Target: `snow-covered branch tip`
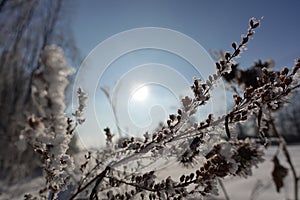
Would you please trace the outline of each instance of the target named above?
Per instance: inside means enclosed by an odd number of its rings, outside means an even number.
[[[84,116],[85,110],[87,106],[88,95],[87,94],[80,86],[77,91],[78,96],[78,100],[79,104],[78,109],[72,114],[76,119],[77,123],[81,125],[82,124],[86,121],[85,120]]]

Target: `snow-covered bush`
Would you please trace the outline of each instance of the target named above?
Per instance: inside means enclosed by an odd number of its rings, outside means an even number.
[[[22,133],[22,138],[26,139],[36,152],[41,156],[45,173],[46,183],[46,188],[56,193],[63,190],[69,183],[69,177],[67,170],[72,170],[73,166],[73,159],[68,155],[66,153],[69,147],[69,144],[73,135],[74,126],[71,119],[67,118],[65,115],[66,104],[65,106],[65,90],[68,84],[67,76],[72,72],[72,68],[68,68],[62,49],[56,46],[47,46],[41,54],[40,62],[42,66],[39,70],[35,72],[32,85],[32,98],[35,104],[36,114],[28,117],[28,125]]]
[[[240,55],[248,41],[253,35],[260,22],[254,19],[250,19],[250,24],[247,34],[243,36],[240,44],[232,43],[233,53],[225,52],[224,57],[216,63],[216,73],[211,75],[206,81],[195,78],[191,87],[194,97],[183,97],[182,106],[177,113],[170,114],[165,126],[153,133],[145,133],[143,141],[133,138],[123,141],[121,149],[114,141],[114,135],[109,128],[105,128],[106,140],[106,147],[96,152],[88,152],[85,156],[85,162],[74,164],[74,160],[67,154],[68,144],[77,125],[84,122],[83,113],[87,98],[82,88],[78,90],[80,108],[74,112],[75,120],[68,118],[65,114],[64,92],[67,85],[67,75],[71,72],[67,66],[60,47],[48,46],[41,55],[41,63],[45,66],[37,72],[33,83],[32,97],[35,101],[38,115],[30,116],[28,120],[28,125],[23,133],[24,137],[34,148],[37,153],[41,155],[45,172],[46,186],[42,192],[40,198],[51,199],[61,198],[68,199],[193,199],[204,199],[212,195],[218,195],[218,189],[217,185],[224,177],[235,176],[246,177],[252,175],[252,168],[264,160],[264,149],[268,144],[268,138],[264,137],[272,125],[272,113],[278,110],[298,87],[300,59],[296,63],[292,70],[285,68],[281,71],[274,71],[270,68],[262,67],[252,78],[256,83],[241,87],[242,93],[236,93],[233,97],[235,104],[225,115],[219,116],[208,115],[205,120],[190,126],[189,120],[197,111],[200,106],[204,106],[211,97],[210,93],[221,78],[228,78],[232,71],[238,64],[233,60]],[[235,129],[237,123],[245,123],[250,116],[255,116],[258,129],[259,140],[238,140]],[[284,176],[278,176],[278,172],[274,170],[274,181],[280,190],[280,182]],[[27,194],[26,199],[35,199],[34,194]],[[67,194],[61,195],[69,185]],[[278,161],[276,166],[280,166]],[[279,134],[278,138],[282,139]]]

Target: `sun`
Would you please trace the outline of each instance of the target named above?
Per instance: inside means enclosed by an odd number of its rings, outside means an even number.
[[[146,99],[148,97],[149,91],[148,87],[144,86],[143,86],[139,88],[134,92],[133,97],[132,95],[133,100],[138,101],[142,101]]]

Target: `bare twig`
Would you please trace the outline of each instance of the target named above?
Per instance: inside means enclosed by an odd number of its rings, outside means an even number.
[[[225,187],[221,179],[219,178],[218,177],[218,182],[224,194],[226,200],[230,200],[229,196]]]
[[[110,168],[108,165],[103,172],[102,172],[98,175],[89,181],[84,187],[80,188],[78,188],[78,190],[73,194],[69,200],[72,200],[76,198],[78,194],[79,194],[83,191],[94,182],[96,181],[96,183],[91,194],[90,198],[92,198],[95,194],[96,188],[101,182],[105,176],[108,171],[109,173]]]
[[[283,152],[290,167],[292,172],[294,184],[294,199],[297,200],[298,200],[298,185],[299,177],[298,177],[293,163],[289,152],[287,148],[286,142],[282,135],[277,129],[274,122],[270,114],[270,123],[274,132],[275,136],[279,138],[280,142],[281,143]]]

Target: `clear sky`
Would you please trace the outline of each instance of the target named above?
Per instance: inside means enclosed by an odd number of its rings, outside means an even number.
[[[72,26],[77,44],[83,56],[88,56],[96,46],[116,35],[133,29],[147,27],[156,27],[176,31],[196,41],[207,51],[221,50],[230,50],[231,42],[240,40],[240,36],[247,31],[249,18],[254,17],[259,18],[263,17],[261,27],[257,30],[253,40],[249,41],[248,48],[239,61],[242,67],[247,67],[259,59],[265,60],[270,58],[274,60],[276,67],[288,66],[292,67],[295,59],[300,56],[300,42],[299,38],[300,24],[299,10],[300,6],[300,1],[247,1],[229,0],[225,1],[209,0],[205,1],[197,0],[182,1],[174,0],[129,0],[125,1],[83,0],[73,0],[68,2],[70,12],[72,12]],[[113,116],[108,104],[100,90],[104,85],[116,84],[110,89],[116,89],[118,80],[137,80],[137,75],[141,77],[137,69],[153,69],[147,72],[148,82],[140,82],[139,86],[134,88],[136,92],[144,84],[148,84],[147,90],[140,90],[139,94],[145,95],[135,98],[139,103],[134,103],[134,92],[128,91],[132,95],[125,98],[124,94],[115,101],[125,102],[127,111],[131,120],[137,120],[136,123],[149,124],[148,118],[159,115],[155,112],[166,113],[173,109],[166,108],[167,102],[176,102],[176,95],[183,95],[182,88],[178,89],[181,93],[169,88],[175,83],[168,82],[166,87],[157,87],[157,81],[149,85],[149,80],[168,76],[161,70],[157,70],[158,66],[164,69],[173,68],[186,79],[199,75],[193,72],[193,64],[187,59],[176,59],[173,52],[169,52],[158,48],[154,50],[148,49],[138,50],[123,54],[111,61],[110,65],[104,74],[100,74],[101,78],[97,82],[95,87],[98,92],[89,97],[101,102],[102,107],[97,104],[93,108],[99,117],[98,123],[111,126]],[[145,120],[139,112],[134,112],[142,101],[148,102],[141,110],[148,106],[153,107],[159,105],[159,109],[146,110]],[[146,97],[150,91],[161,96],[161,92],[168,95],[161,98],[154,98]],[[129,45],[124,40],[119,43],[115,43],[112,48]],[[176,67],[176,62],[188,67],[183,70]],[[117,110],[122,110],[124,105],[116,103],[121,109],[117,106]],[[86,82],[93,79],[87,75]],[[188,89],[188,84],[179,84]],[[117,64],[128,67],[118,68]],[[118,85],[124,87],[124,81]],[[162,115],[161,121],[168,115]],[[175,103],[169,104],[173,106],[179,106]],[[124,125],[124,129],[132,129]],[[95,126],[96,131],[101,132]],[[137,134],[137,128],[133,134]],[[163,39],[162,44],[167,40]],[[100,60],[101,55],[97,54]],[[91,140],[86,139],[85,143]],[[116,127],[112,127],[115,132]]]
[[[72,0],[70,3],[75,5],[75,12],[72,22],[77,43],[84,57],[99,43],[111,36],[120,32],[139,27],[161,27],[168,28],[179,31],[191,37],[199,42],[205,49],[209,50],[228,49],[232,41],[239,41],[240,35],[246,31],[249,18],[254,17],[258,18],[263,17],[262,25],[255,36],[255,40],[251,41],[248,52],[241,60],[247,65],[260,58],[265,59],[271,58],[275,60],[277,65],[281,65],[293,64],[293,60],[300,55],[299,41],[300,19],[299,13],[300,1],[295,0],[279,1],[268,1],[254,0],[250,1],[228,0],[224,1],[216,0],[191,0],[187,1],[171,0],[133,0],[119,1],[89,0],[85,1],[79,0]]]

